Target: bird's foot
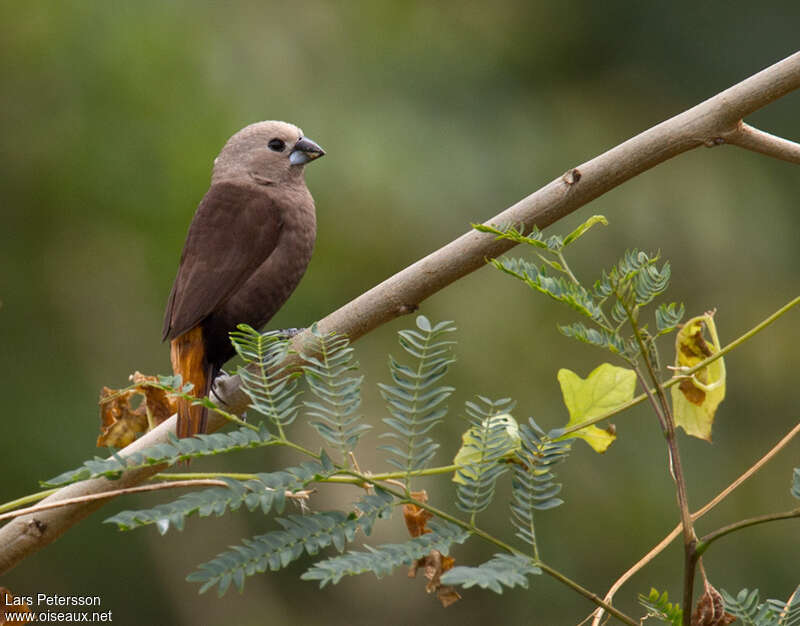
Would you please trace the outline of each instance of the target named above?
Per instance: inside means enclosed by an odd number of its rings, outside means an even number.
[[[286,339],[292,339],[292,338],[307,329],[304,328],[290,328],[288,329],[284,329],[280,331],[281,338]]]

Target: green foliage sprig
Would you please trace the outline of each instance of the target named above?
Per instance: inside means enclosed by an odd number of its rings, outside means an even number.
[[[439,445],[430,435],[431,430],[446,416],[447,406],[443,403],[455,391],[453,387],[437,384],[446,374],[453,361],[452,348],[455,342],[446,337],[456,330],[452,322],[446,321],[433,325],[421,315],[417,320],[417,329],[398,332],[400,345],[415,364],[408,366],[390,356],[389,362],[392,384],[379,383],[378,387],[386,403],[390,416],[381,420],[392,429],[380,437],[392,439],[393,443],[379,447],[391,455],[386,461],[404,473],[403,479],[408,487],[410,473],[423,470],[433,457]]]
[[[542,570],[534,564],[531,558],[520,555],[512,555],[502,553],[494,555],[492,559],[476,567],[456,566],[442,576],[443,584],[460,585],[466,589],[476,585],[484,589],[489,589],[501,595],[504,586],[510,588],[517,586],[528,588],[528,576],[541,574]]]
[[[675,604],[669,601],[669,597],[666,591],[660,594],[656,589],[652,588],[648,596],[639,595],[639,603],[647,610],[647,617],[656,619],[664,623],[670,624],[673,626],[681,626],[683,619],[683,613],[679,604]]]
[[[241,380],[242,388],[251,400],[251,407],[270,421],[282,437],[284,428],[291,424],[299,413],[297,381],[298,374],[287,371],[284,361],[289,352],[289,341],[285,334],[278,331],[270,331],[262,334],[246,324],[241,324],[230,335],[231,341],[236,351],[247,366],[239,368],[238,373]]]
[[[260,510],[266,516],[274,509],[279,514],[284,510],[287,491],[294,492],[302,490],[311,483],[331,474],[335,469],[325,455],[323,462],[307,461],[298,466],[275,472],[257,474],[249,480],[237,480],[226,477],[219,477],[228,487],[215,487],[185,494],[173,502],[161,504],[151,509],[124,511],[105,520],[106,523],[115,523],[120,530],[129,530],[144,525],[155,524],[162,535],[171,527],[181,531],[188,516],[197,513],[199,517],[222,516],[228,511],[236,511],[243,505],[250,511]]]
[[[389,574],[396,568],[402,565],[408,565],[423,557],[432,550],[436,550],[447,556],[453,543],[462,544],[470,537],[469,533],[454,525],[446,522],[431,522],[430,527],[431,532],[412,539],[402,544],[385,544],[373,549],[366,545],[367,551],[350,551],[346,554],[321,561],[317,563],[300,577],[304,580],[319,581],[321,588],[330,583],[336,584],[345,576],[372,573],[379,578]]]
[[[555,476],[551,468],[557,464],[565,460],[571,448],[571,443],[567,441],[555,441],[553,436],[547,436],[531,417],[527,423],[519,426],[520,448],[517,453],[517,461],[514,465],[512,487],[512,499],[510,506],[512,513],[511,522],[517,530],[517,536],[532,547],[536,558],[539,557],[534,524],[534,512],[553,509],[564,502],[556,496],[561,492],[562,485],[553,481]]]
[[[360,388],[363,381],[363,376],[348,376],[347,373],[358,368],[353,361],[353,350],[350,346],[347,337],[333,333],[323,335],[314,324],[311,328],[311,337],[300,353],[305,362],[303,369],[311,393],[316,397],[316,401],[305,401],[306,414],[313,419],[310,423],[327,443],[331,444],[339,451],[343,463],[347,463],[347,455],[356,448],[359,438],[372,427],[361,422],[362,418],[357,412],[361,404]]]
[[[797,626],[800,622],[800,586],[798,586],[786,602],[775,599],[769,599],[765,602],[760,601],[758,589],[751,591],[743,589],[735,597],[722,589],[721,592],[725,605],[726,610],[737,618],[746,626]]]
[[[457,508],[470,514],[474,524],[476,514],[487,509],[493,498],[497,479],[507,471],[507,465],[500,462],[510,451],[510,442],[507,431],[508,423],[505,419],[492,419],[507,414],[513,409],[514,403],[507,398],[494,401],[484,397],[478,397],[479,403],[468,401],[465,405],[467,420],[471,424],[470,435],[464,446],[470,457],[474,459],[456,472],[457,482]]]

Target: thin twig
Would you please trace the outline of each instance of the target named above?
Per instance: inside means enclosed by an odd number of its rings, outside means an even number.
[[[771,134],[760,130],[741,121],[736,129],[723,135],[722,139],[729,144],[734,145],[788,162],[800,164],[800,144]]]
[[[180,480],[139,486],[93,494],[89,494],[77,497],[33,506],[5,513],[0,515],[0,521],[56,508],[98,500],[112,498],[129,494],[167,489],[207,486],[215,486],[228,487],[229,485],[222,480],[206,479],[195,479],[193,480]],[[286,497],[302,500],[306,500],[312,491],[300,491],[296,492],[286,491]]]
[[[723,490],[697,511],[692,514],[692,520],[695,521],[714,508],[734,491],[763,467],[800,433],[800,421],[794,427],[759,460]],[[666,536],[644,556],[613,583],[603,599],[610,604],[615,594],[629,579],[642,569],[667,547],[681,532],[683,524],[677,524],[670,533]],[[603,609],[597,609],[591,626],[598,626],[603,616]]]
[[[698,545],[697,553],[702,554],[715,541],[733,532],[749,527],[774,521],[796,518],[800,518],[800,507],[792,510],[779,513],[773,513],[746,519],[735,522],[720,528],[702,537]]]

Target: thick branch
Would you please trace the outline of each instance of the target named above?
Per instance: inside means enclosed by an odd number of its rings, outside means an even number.
[[[800,53],[796,53],[708,100],[638,135],[566,173],[493,218],[488,223],[546,227],[629,179],[676,155],[699,146],[714,146],[737,129],[742,118],[800,87]],[[485,259],[500,256],[514,245],[486,234],[471,231],[378,285],[320,321],[320,330],[344,333],[354,340],[398,316],[412,312],[427,298],[450,284],[484,265]],[[99,507],[104,500],[50,510],[16,519],[0,529],[0,573],[8,571],[26,556],[50,543],[74,524]],[[161,469],[147,468],[126,473],[116,482],[99,479],[68,486],[46,499],[42,503],[139,484]],[[234,412],[245,407],[236,377],[226,377],[216,385],[217,396]],[[122,452],[166,441],[168,429],[175,427],[172,418]],[[304,341],[302,332],[294,341]]]

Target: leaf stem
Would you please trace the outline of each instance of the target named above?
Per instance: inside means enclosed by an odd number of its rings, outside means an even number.
[[[788,511],[763,515],[738,521],[722,527],[704,536],[698,543],[696,549],[696,553],[699,558],[708,548],[713,542],[733,532],[753,526],[769,522],[795,518],[800,518],[800,508],[796,508]]]
[[[661,409],[659,416],[668,447],[671,473],[676,485],[676,494],[681,517],[684,542],[684,565],[683,610],[682,621],[684,626],[690,626],[693,601],[693,593],[695,570],[698,555],[695,549],[697,542],[689,507],[685,478],[683,473],[674,420],[663,387],[656,374],[638,324],[634,315],[624,298],[618,299],[625,310],[651,381],[655,388],[655,394]],[[652,392],[647,388],[647,394],[652,398]]]
[[[59,488],[53,488],[51,489],[45,490],[24,496],[20,498],[4,503],[0,505],[0,513],[3,513],[31,503],[39,501],[45,498],[59,490]]]

